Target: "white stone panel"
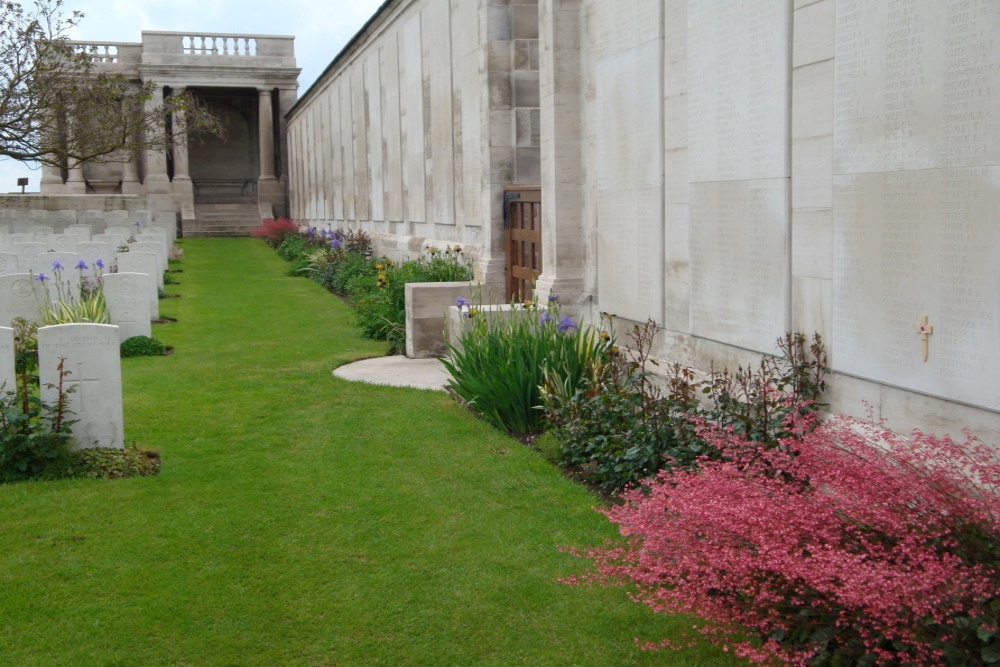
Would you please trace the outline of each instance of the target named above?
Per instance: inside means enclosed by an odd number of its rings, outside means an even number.
[[[1000,205],[1000,166],[835,176],[833,328],[832,364],[838,371],[1000,411],[1000,375],[997,371],[1000,347],[997,305],[1000,301],[997,267],[1000,263],[1000,228],[995,221]],[[933,328],[928,343],[928,359],[924,362],[921,338],[915,328],[924,314]]]
[[[366,59],[364,67],[365,91],[367,102],[367,115],[369,123],[367,143],[369,147],[368,158],[368,175],[370,195],[370,204],[369,219],[376,221],[385,221],[385,190],[383,180],[383,136],[382,91],[380,61],[378,49]]]
[[[455,225],[454,200],[455,196],[452,85],[452,71],[450,20],[450,6],[446,0],[439,0],[428,4],[421,14],[421,23],[425,72],[425,81],[429,82],[429,94],[426,98],[429,107],[430,135],[425,139],[429,149],[429,172],[427,180],[430,187],[428,221],[438,224]]]
[[[910,0],[890,3],[859,0],[838,0],[835,72],[835,174],[1000,164],[1000,45],[995,37],[1000,33],[1000,4],[991,0]]]
[[[76,448],[124,448],[124,440],[121,367],[117,326],[102,324],[66,324],[38,328],[39,368],[42,400],[53,405],[59,399],[57,386],[73,390],[66,395],[69,410],[76,421],[71,427]],[[61,359],[67,376],[61,380],[58,367]]]
[[[786,137],[789,89],[787,67],[789,51],[789,4],[772,0],[750,0],[740,3],[723,0],[712,2],[698,0],[688,5],[688,102],[690,178],[694,182],[775,178],[787,175]]]
[[[692,184],[690,214],[691,288],[692,330],[696,335],[760,352],[774,352],[776,340],[785,332],[788,303],[787,210],[787,179],[768,179],[764,180]]]
[[[118,327],[119,340],[123,341],[134,336],[151,336],[151,322],[150,301],[148,297],[148,275],[142,274],[121,272],[113,274],[108,274],[103,277],[103,290],[112,324]]]
[[[396,38],[385,39],[380,52],[381,61],[383,163],[383,182],[385,187],[386,217],[389,221],[400,221],[404,219],[403,204],[403,164],[401,142],[401,129],[399,67],[398,48]]]
[[[598,244],[600,260],[598,266],[599,304],[600,310],[640,322],[650,318],[663,322],[663,266],[662,187],[655,185],[601,189],[598,193]]]
[[[368,92],[365,85],[364,72],[360,62],[353,67],[350,79],[352,114],[351,112],[354,165],[354,196],[355,220],[370,220],[370,200],[371,196],[368,165],[369,151],[368,136],[369,116],[367,110],[367,98]]]
[[[419,14],[409,18],[398,34],[399,44],[400,116],[403,169],[404,219],[409,222],[426,222],[425,189],[425,155],[424,134],[422,52]]]
[[[356,220],[355,206],[356,168],[353,133],[354,129],[351,81],[350,75],[346,73],[341,75],[338,85],[340,96],[339,112],[341,167],[341,174],[342,192],[344,199],[344,210],[343,214],[345,220]]]

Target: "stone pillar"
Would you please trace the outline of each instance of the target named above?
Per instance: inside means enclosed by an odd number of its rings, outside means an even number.
[[[550,294],[557,294],[563,307],[579,312],[586,310],[593,296],[586,293],[584,275],[584,218],[585,182],[583,151],[583,130],[580,112],[583,105],[580,97],[581,64],[580,55],[581,33],[581,0],[539,0],[540,55],[540,96],[543,271],[536,282],[536,297],[544,304]]]
[[[64,190],[66,194],[77,195],[86,194],[86,183],[83,170],[83,164],[78,163],[68,169],[68,174]]]
[[[259,106],[258,110],[259,124],[259,151],[260,173],[258,183],[258,201],[262,216],[271,217],[270,207],[281,201],[281,186],[275,176],[274,161],[274,128],[271,89],[259,89]]]
[[[40,192],[43,194],[60,194],[64,192],[64,183],[60,167],[44,164],[42,167],[42,172],[40,184]]]
[[[186,121],[183,113],[174,111],[172,118],[172,126],[174,131],[173,144],[173,172],[172,189],[177,198],[176,200],[179,206],[179,210],[184,210],[186,204],[193,208],[193,184],[189,171],[189,162],[188,139],[186,131]],[[177,92],[183,94],[183,88]]]
[[[122,165],[122,185],[121,183],[122,194],[142,194],[144,191],[140,180],[139,167],[137,159],[137,155],[133,153],[125,156]]]
[[[170,192],[169,178],[167,172],[166,156],[161,150],[147,149],[145,153],[145,172],[144,186],[147,194],[166,194]],[[153,90],[152,99],[147,102],[147,111],[162,107],[164,90],[162,86],[158,86]],[[150,131],[157,132],[157,128]]]

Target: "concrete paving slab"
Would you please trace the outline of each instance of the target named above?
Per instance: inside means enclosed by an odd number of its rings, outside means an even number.
[[[410,387],[443,391],[450,377],[440,360],[435,358],[421,359],[412,359],[399,355],[361,360],[339,367],[333,371],[334,375],[343,379],[381,385]]]

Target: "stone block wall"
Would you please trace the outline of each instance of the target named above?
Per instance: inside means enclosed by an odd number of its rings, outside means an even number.
[[[539,184],[538,3],[452,0],[399,1],[383,8],[367,29],[333,63],[330,71],[305,94],[289,115],[291,215],[299,221],[322,226],[362,228],[371,233],[381,251],[400,258],[429,245],[461,244],[475,260],[477,279],[492,284],[503,280],[503,190],[508,184]]]

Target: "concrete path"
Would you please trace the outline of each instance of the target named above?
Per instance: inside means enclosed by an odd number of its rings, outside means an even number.
[[[351,381],[358,381],[372,384],[410,387],[443,391],[450,377],[440,360],[435,358],[423,359],[411,359],[400,355],[374,358],[362,360],[339,367],[332,372],[336,376]]]

